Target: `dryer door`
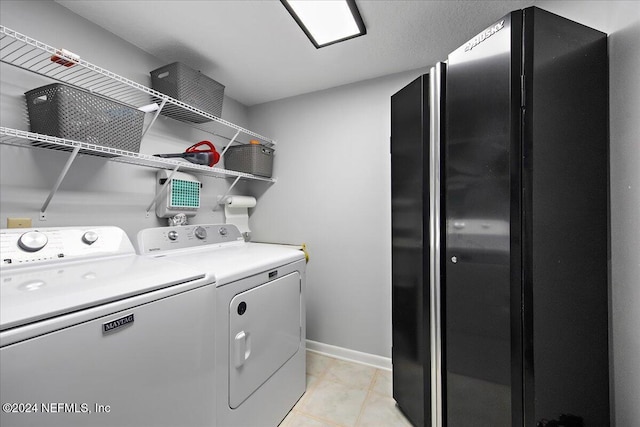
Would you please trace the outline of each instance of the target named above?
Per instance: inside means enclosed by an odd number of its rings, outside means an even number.
[[[297,271],[236,295],[230,302],[229,321],[229,406],[234,409],[241,405],[250,395],[264,383],[299,350],[301,342],[301,277]]]

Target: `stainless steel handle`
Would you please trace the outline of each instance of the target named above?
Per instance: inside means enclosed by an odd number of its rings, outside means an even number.
[[[440,151],[441,135],[441,119],[442,115],[440,104],[442,93],[442,75],[443,63],[438,63],[435,67],[431,68],[429,76],[430,131],[429,152],[429,196],[430,200],[429,225],[430,271],[430,316],[431,378],[431,387],[432,427],[442,427],[443,412],[442,379],[441,300],[440,264],[441,250],[440,234],[441,230],[440,223],[440,213],[441,205],[440,201],[441,155]]]

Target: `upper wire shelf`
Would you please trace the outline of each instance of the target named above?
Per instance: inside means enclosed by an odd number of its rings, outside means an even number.
[[[44,148],[68,151],[79,148],[81,153],[108,158],[111,161],[161,169],[174,169],[178,168],[182,171],[194,172],[203,175],[215,177],[235,177],[275,183],[275,179],[225,169],[194,164],[182,160],[157,157],[84,142],[76,141],[4,127],[0,127],[0,143],[10,145],[32,148]]]
[[[121,76],[88,62],[61,49],[56,48],[0,25],[0,61],[49,78],[87,90],[136,108],[142,107],[154,102],[164,103],[163,111],[170,111],[177,120],[214,135],[221,136],[205,124],[196,125],[180,119],[180,112],[189,111],[200,115],[210,120],[262,141],[269,146],[276,146],[276,141],[191,106],[157,91]],[[56,56],[61,59],[56,62],[51,59]],[[61,64],[73,65],[66,66]]]

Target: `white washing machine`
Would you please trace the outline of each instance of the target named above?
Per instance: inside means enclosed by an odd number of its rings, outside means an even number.
[[[211,407],[215,399],[213,325],[215,321],[215,285],[213,279],[200,270],[184,265],[138,256],[126,234],[117,227],[66,227],[54,228],[0,230],[0,392],[2,407],[0,422],[1,426],[130,426],[202,427],[215,425],[215,410]]]
[[[305,258],[301,251],[285,246],[246,242],[235,226],[223,224],[155,228],[143,230],[138,234],[138,252],[156,259],[167,259],[197,268],[203,268],[216,277],[216,320],[215,324],[216,358],[217,426],[222,427],[274,427],[278,425],[306,390],[305,355]]]

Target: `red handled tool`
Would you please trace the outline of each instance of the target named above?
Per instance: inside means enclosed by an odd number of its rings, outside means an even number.
[[[209,141],[201,141],[187,148],[184,153],[168,154],[157,154],[154,156],[165,158],[183,158],[194,164],[206,165],[213,167],[220,159],[220,155],[215,148],[215,146]],[[204,146],[208,148],[201,149],[199,148]]]

